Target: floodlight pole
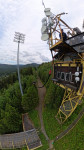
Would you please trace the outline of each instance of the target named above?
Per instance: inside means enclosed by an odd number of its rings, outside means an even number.
[[[19,47],[20,43],[24,43],[25,35],[21,33],[17,32],[15,32],[14,42],[17,42],[18,44],[17,57],[17,65],[18,77],[19,83],[21,94],[23,97],[23,92],[22,88],[20,75],[19,62]]]

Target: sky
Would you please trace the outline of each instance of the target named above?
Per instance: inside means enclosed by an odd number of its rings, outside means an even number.
[[[45,17],[44,10],[44,8],[42,4],[42,0],[0,0],[0,63],[5,64],[16,64],[17,62],[17,46],[18,46],[16,42],[13,42],[15,32],[20,32],[24,34],[25,34],[25,40],[24,44],[20,44],[20,64],[40,63],[47,62],[51,61],[51,54],[49,50],[49,47],[46,41],[42,41],[41,38],[41,30],[42,24],[41,20]],[[46,8],[51,8],[51,12],[56,15],[63,12],[69,13],[66,15],[64,15],[62,19],[64,19],[69,26],[73,28],[75,27],[79,27],[82,31],[84,31],[82,27],[84,16],[84,0],[43,0],[44,3]]]

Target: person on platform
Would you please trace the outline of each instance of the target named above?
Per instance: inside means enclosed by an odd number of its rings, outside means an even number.
[[[64,33],[62,28],[61,30],[61,34],[60,32],[59,36],[61,40],[63,37],[63,41],[67,40],[67,36],[65,32]]]

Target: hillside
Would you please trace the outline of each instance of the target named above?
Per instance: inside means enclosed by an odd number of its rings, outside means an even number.
[[[17,71],[17,65],[12,65],[4,64],[0,64],[0,76],[6,75]],[[38,64],[32,63],[33,64],[21,65],[20,64],[20,68],[24,68],[32,66],[33,67],[38,67]]]
[[[59,124],[55,117],[61,104],[63,97],[64,93],[64,89],[63,89],[55,84],[51,81],[52,75],[46,85],[46,93],[44,101],[43,115],[43,119],[45,128],[47,134],[51,141],[52,139],[54,142],[53,143],[55,149],[60,150],[72,150],[70,149],[77,150],[84,150],[84,125],[83,127],[84,121],[84,116],[82,112],[81,118],[75,126],[69,131],[67,131],[67,134],[61,139],[57,141],[55,141],[53,140],[55,140],[56,136],[58,139],[59,134],[60,134],[64,131],[68,129],[69,126],[73,126],[73,124],[76,120],[78,117],[78,116],[82,109],[84,109],[84,98],[82,98],[82,102],[80,106],[79,104],[73,113],[63,124]],[[46,82],[48,77],[50,67],[53,70],[51,63],[46,63],[44,64],[39,66],[38,71],[38,73],[42,82],[44,83]]]
[[[2,87],[0,91],[0,134],[11,133],[20,132],[23,130],[22,127],[22,120],[21,115],[24,113],[28,113],[30,118],[34,124],[35,128],[39,131],[38,133],[41,140],[43,147],[37,149],[40,150],[44,150],[48,149],[49,145],[49,144],[45,137],[44,132],[42,132],[43,126],[42,124],[44,124],[44,128],[47,135],[50,141],[52,142],[51,145],[54,149],[63,150],[84,150],[84,125],[83,127],[84,121],[84,114],[78,122],[62,139],[56,140],[56,139],[59,135],[61,133],[67,129],[77,118],[80,112],[83,108],[84,107],[84,103],[82,100],[82,104],[78,106],[71,116],[70,116],[64,124],[60,125],[56,119],[55,117],[57,113],[63,98],[64,93],[64,89],[61,88],[55,84],[51,81],[52,75],[50,76],[48,81],[49,72],[50,68],[52,71],[52,63],[43,63],[36,69],[37,68],[30,67],[26,68],[27,64],[21,71],[21,79],[23,91],[24,94],[22,98],[19,86],[17,79],[17,74],[13,74],[8,76],[7,78],[3,77],[1,83],[0,82],[0,87]],[[43,87],[43,88],[41,88],[37,88],[37,87],[33,82],[38,83],[38,75],[40,79],[40,81],[46,86],[39,85],[38,87]],[[46,87],[46,92],[42,94],[42,89]],[[42,101],[40,101],[39,95],[39,91]],[[42,98],[43,95],[46,98]],[[27,148],[24,148],[24,150],[27,150]]]

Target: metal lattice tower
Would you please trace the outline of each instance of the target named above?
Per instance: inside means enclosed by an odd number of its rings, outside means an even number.
[[[72,116],[71,115],[79,104],[80,104],[80,101],[82,97],[82,95],[76,95],[78,94],[74,91],[73,90],[69,91],[66,89],[65,90],[65,91],[63,99],[60,107],[56,116],[56,118],[60,124],[65,122],[68,118],[68,117]]]

